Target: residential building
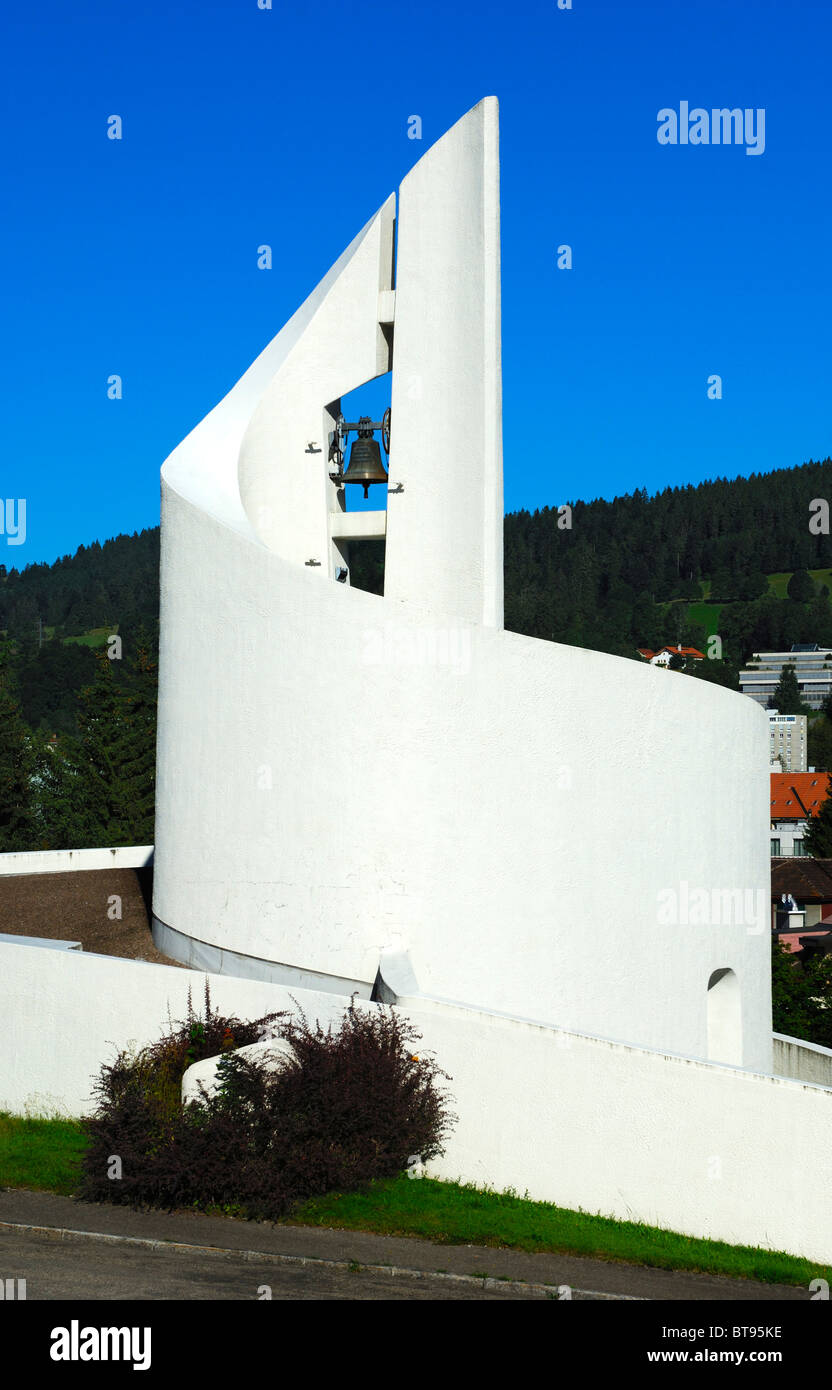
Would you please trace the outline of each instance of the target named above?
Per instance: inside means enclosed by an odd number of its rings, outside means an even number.
[[[690,646],[674,646],[670,645],[656,650],[641,648],[636,649],[642,657],[652,665],[667,667],[673,657],[681,655],[687,660],[704,660],[705,656],[701,651]]]
[[[802,701],[813,710],[820,710],[826,698],[832,691],[832,650],[813,644],[795,644],[787,651],[757,653],[739,673],[741,691],[766,708],[773,696],[784,666],[793,664]]]
[[[771,838],[770,853],[772,857],[796,858],[805,856],[804,836],[810,818],[817,813],[829,790],[830,773],[782,773],[772,772],[770,779],[771,787],[770,816]]]
[[[796,861],[791,858],[776,858],[771,864],[772,929],[792,953],[802,952],[804,957],[822,945],[823,941],[832,931],[832,860],[808,858]]]
[[[807,717],[803,715],[783,715],[773,709],[769,714],[770,754],[771,771],[794,772],[807,772]]]

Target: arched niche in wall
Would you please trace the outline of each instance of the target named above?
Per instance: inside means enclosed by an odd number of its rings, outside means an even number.
[[[708,1060],[741,1066],[743,1061],[742,1046],[742,1021],[741,998],[739,980],[735,972],[729,968],[723,968],[712,972],[708,981],[707,1000],[707,1018]]]

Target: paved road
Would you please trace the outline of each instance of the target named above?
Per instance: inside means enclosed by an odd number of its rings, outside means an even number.
[[[345,1270],[322,1261],[311,1263],[255,1262],[236,1255],[218,1255],[205,1251],[158,1250],[127,1244],[109,1244],[80,1240],[57,1240],[41,1234],[19,1234],[0,1231],[0,1259],[5,1277],[26,1278],[26,1301],[67,1300],[195,1301],[206,1300],[255,1301],[266,1298],[288,1301],[495,1300],[541,1298],[514,1285],[505,1291],[488,1290],[474,1283],[402,1274],[397,1275]]]
[[[573,1298],[703,1301],[810,1301],[809,1289],[628,1265],[583,1257],[468,1246],[439,1245],[424,1240],[322,1228],[248,1222],[193,1213],[138,1212],[125,1207],[86,1203],[48,1193],[0,1189],[0,1278],[26,1278],[28,1299],[257,1300],[259,1285],[270,1285],[273,1299],[290,1300],[507,1300],[555,1297],[562,1286],[571,1287]],[[439,1270],[458,1278],[436,1278]]]

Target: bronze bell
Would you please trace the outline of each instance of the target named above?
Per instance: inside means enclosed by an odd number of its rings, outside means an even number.
[[[380,447],[373,434],[370,417],[363,417],[359,420],[358,437],[352,446],[348,468],[343,475],[343,483],[357,483],[363,486],[365,499],[369,494],[369,485],[377,483],[387,483],[388,476],[381,459]]]

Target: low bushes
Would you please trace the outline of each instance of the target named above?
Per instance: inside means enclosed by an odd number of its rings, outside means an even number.
[[[336,1190],[352,1191],[372,1180],[400,1174],[416,1155],[425,1162],[439,1154],[453,1119],[438,1078],[449,1079],[432,1058],[417,1053],[418,1033],[391,1009],[348,1007],[337,1030],[310,1026],[304,1015],[273,1014],[249,1023],[214,1013],[206,986],[204,1018],[197,1018],[188,1001],[188,1016],[156,1044],[133,1055],[121,1052],[112,1065],[103,1066],[96,1085],[97,1112],[82,1123],[90,1141],[84,1159],[80,1197],[140,1206],[226,1208],[254,1218],[279,1219],[295,1202]],[[180,1100],[182,1075],[190,1063],[222,1053],[217,1091],[183,1107]],[[292,1055],[272,1060],[239,1056],[236,1049],[268,1036],[291,1044]]]

